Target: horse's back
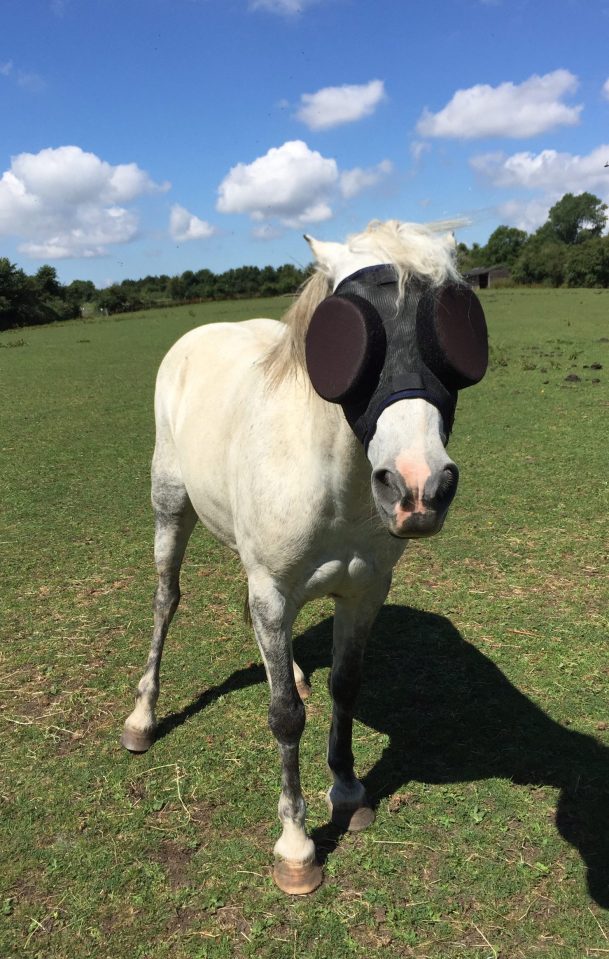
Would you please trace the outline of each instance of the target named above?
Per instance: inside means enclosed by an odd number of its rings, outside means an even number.
[[[237,364],[243,359],[257,360],[268,350],[281,334],[284,327],[279,321],[262,318],[233,323],[225,322],[207,324],[190,330],[174,343],[165,356],[160,366],[157,384],[162,384],[186,363],[205,366],[210,359],[220,363],[225,359],[233,365]]]

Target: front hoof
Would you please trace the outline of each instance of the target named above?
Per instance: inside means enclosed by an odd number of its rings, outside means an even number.
[[[342,810],[332,814],[332,822],[340,827],[345,829],[350,832],[360,832],[372,825],[376,818],[374,810],[368,806],[363,806],[353,811]]]
[[[323,880],[323,871],[316,861],[306,864],[296,863],[282,860],[275,863],[273,878],[277,886],[285,893],[291,895],[305,895],[311,893],[320,886]]]
[[[122,734],[120,740],[121,745],[129,751],[133,753],[144,753],[151,747],[155,739],[155,734],[153,730],[145,732],[135,730],[129,727],[125,726]]]

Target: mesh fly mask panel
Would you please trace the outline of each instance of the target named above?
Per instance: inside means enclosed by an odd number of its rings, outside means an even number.
[[[396,271],[390,264],[363,269],[342,281],[334,292],[318,306],[310,321],[305,346],[307,368],[313,387],[326,400],[340,404],[354,433],[367,449],[382,411],[400,399],[421,397],[440,409],[447,438],[453,426],[458,390],[477,383],[484,376],[488,361],[487,327],[480,302],[468,285],[452,283],[437,287],[418,279],[411,280],[406,288],[403,302],[398,309],[398,284]]]

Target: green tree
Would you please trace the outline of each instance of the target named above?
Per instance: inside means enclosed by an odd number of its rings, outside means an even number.
[[[36,311],[36,301],[30,280],[23,271],[3,256],[0,260],[0,329],[6,329],[27,324]]]
[[[596,237],[573,246],[569,250],[565,266],[565,281],[569,287],[609,287],[609,237]]]
[[[96,299],[97,291],[92,281],[77,280],[71,282],[65,289],[65,298],[67,303],[78,313],[83,305],[91,302]]]
[[[295,293],[307,277],[305,272],[291,264],[284,264],[277,269],[277,290],[280,295]]]
[[[512,275],[516,282],[527,284],[543,284],[557,287],[563,283],[568,249],[566,245],[547,238],[544,234],[536,234],[527,241],[512,268]]]
[[[186,287],[181,276],[173,276],[169,283],[169,294],[172,300],[179,301],[185,299]]]
[[[38,322],[52,322],[56,320],[67,320],[79,315],[80,311],[79,305],[67,297],[67,290],[60,282],[55,268],[47,264],[42,266],[30,280],[36,300],[43,311],[44,317]]]
[[[556,239],[568,245],[576,244],[601,235],[607,221],[607,206],[597,197],[587,192],[577,195],[568,192],[549,210],[548,223]]]
[[[259,293],[263,296],[273,296],[277,294],[277,272],[274,267],[267,265],[260,271],[260,284]]]
[[[488,265],[485,261],[485,248],[475,241],[470,249],[464,242],[460,242],[457,246],[456,252],[457,262],[457,267],[461,273],[465,273],[469,270]]]
[[[486,261],[484,265],[489,266],[500,265],[512,266],[517,259],[527,239],[527,233],[517,228],[501,225],[492,233],[483,249],[483,255]]]
[[[131,301],[128,292],[122,289],[122,285],[114,284],[101,291],[98,297],[98,304],[101,309],[106,311],[110,314],[124,312],[131,308]]]
[[[215,290],[215,275],[208,269],[200,269],[195,275],[195,284],[193,288],[194,296],[203,299],[213,299]]]
[[[58,279],[56,269],[49,265],[44,265],[39,268],[33,279],[35,285],[45,299],[51,299],[55,298],[60,299],[64,299],[64,289]]]

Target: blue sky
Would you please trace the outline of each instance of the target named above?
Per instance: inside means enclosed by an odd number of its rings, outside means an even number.
[[[458,239],[483,242],[500,222],[532,230],[544,220],[549,206],[566,192],[591,191],[609,203],[609,0],[366,0],[3,0],[0,40],[0,253],[31,273],[46,262],[54,264],[62,280],[91,279],[99,286],[125,278],[209,268],[217,272],[244,264],[306,263],[309,255],[301,233],[339,241],[374,218],[427,221],[467,215],[472,223],[459,231]]]

